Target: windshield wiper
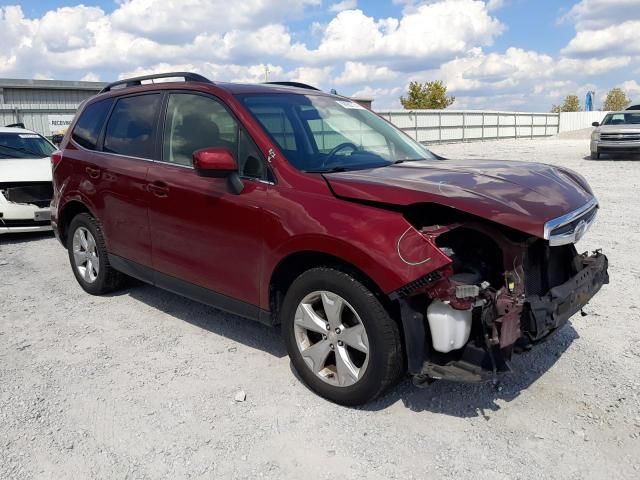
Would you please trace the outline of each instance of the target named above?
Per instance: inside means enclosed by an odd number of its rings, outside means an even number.
[[[343,167],[339,166],[341,167],[335,166],[337,167],[333,167],[326,169],[315,169],[305,170],[306,173],[332,173],[343,172],[347,171],[347,168]]]
[[[8,149],[14,151],[16,151],[30,155],[34,155],[36,159],[37,158],[42,158],[46,157],[46,155],[28,150],[16,147],[5,145],[0,144],[0,147]]]

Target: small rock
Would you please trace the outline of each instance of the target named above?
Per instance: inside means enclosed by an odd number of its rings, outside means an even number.
[[[237,348],[235,347],[230,347],[229,349],[228,347],[228,352],[232,353],[237,351]]]
[[[537,439],[542,439],[546,438],[544,436],[539,434],[535,434],[534,437]]]
[[[241,390],[237,392],[234,398],[235,401],[238,402],[244,402],[246,399],[246,393],[242,390]]]
[[[65,444],[65,449],[70,450],[71,450],[75,447],[74,446],[73,442],[68,442],[70,443]]]

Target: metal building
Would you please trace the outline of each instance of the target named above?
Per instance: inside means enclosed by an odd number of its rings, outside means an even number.
[[[100,91],[107,84],[100,82],[44,80],[10,79],[0,79],[0,126],[17,123],[24,123],[25,127],[35,131],[47,137],[65,130],[71,121],[76,110],[82,101]]]

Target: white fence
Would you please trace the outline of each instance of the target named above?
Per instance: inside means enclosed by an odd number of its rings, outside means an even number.
[[[560,113],[559,132],[563,132],[577,130],[591,127],[593,122],[601,122],[608,112],[604,111],[592,111],[590,112],[566,112]]]
[[[393,110],[395,111],[376,112],[420,142],[432,143],[512,138],[531,138],[555,135],[559,130],[559,114],[549,113],[486,111],[425,110],[424,110]]]

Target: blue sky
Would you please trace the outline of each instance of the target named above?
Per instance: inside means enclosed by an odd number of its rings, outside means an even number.
[[[325,89],[336,88],[341,94],[373,97],[375,108],[397,108],[409,81],[443,80],[457,100],[452,108],[479,108],[546,111],[570,92],[583,98],[588,89],[597,91],[597,106],[608,89],[621,85],[631,97],[640,98],[639,74],[640,44],[636,39],[640,26],[640,0],[328,0],[244,0],[231,6],[224,0],[163,0],[75,1],[71,0],[0,2],[0,77],[111,80],[129,75],[176,69],[195,70],[214,79],[238,81],[263,81],[268,66],[270,79],[304,80]]]

